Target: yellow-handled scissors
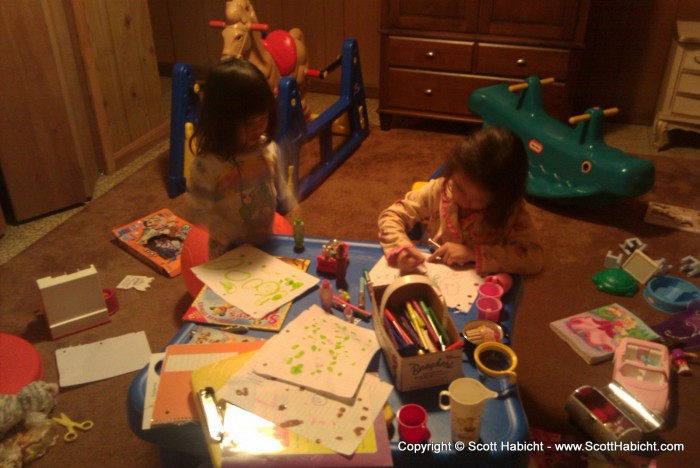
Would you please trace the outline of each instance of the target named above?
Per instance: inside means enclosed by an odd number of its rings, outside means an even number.
[[[66,414],[62,412],[60,418],[54,417],[52,419],[59,424],[65,427],[67,431],[63,438],[67,442],[71,442],[75,440],[78,436],[76,428],[81,430],[86,431],[90,430],[93,426],[93,421],[89,420],[84,421],[80,423],[74,421],[69,418]]]

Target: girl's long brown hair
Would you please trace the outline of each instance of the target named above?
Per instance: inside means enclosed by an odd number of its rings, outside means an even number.
[[[277,122],[275,98],[264,76],[254,65],[243,59],[229,58],[219,63],[211,69],[204,85],[204,94],[199,111],[198,120],[193,137],[196,141],[196,154],[213,153],[226,157],[237,154],[244,146],[245,142],[239,141],[237,128],[251,117],[264,114],[268,115],[267,135],[270,139],[274,137]]]
[[[455,171],[461,171],[471,180],[492,194],[492,201],[485,211],[484,220],[494,228],[502,227],[515,208],[524,199],[528,170],[528,158],[521,140],[510,130],[500,127],[487,127],[467,135],[461,143],[447,156],[445,176],[449,178]]]

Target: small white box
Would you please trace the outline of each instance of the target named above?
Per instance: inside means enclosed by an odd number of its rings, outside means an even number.
[[[109,322],[110,318],[102,291],[99,276],[93,264],[87,269],[79,270],[75,273],[52,277],[47,277],[36,280],[40,292],[44,310],[52,338],[54,339],[98,325]]]

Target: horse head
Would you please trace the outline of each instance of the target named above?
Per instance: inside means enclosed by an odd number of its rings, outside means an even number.
[[[257,22],[257,16],[249,0],[232,0],[226,2],[225,9],[225,26],[222,32],[223,42],[223,48],[221,58],[223,60],[231,57],[246,58],[250,52],[253,46],[252,40],[249,36],[251,33],[251,25]]]

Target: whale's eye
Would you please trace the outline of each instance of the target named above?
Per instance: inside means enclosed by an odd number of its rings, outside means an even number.
[[[582,173],[589,173],[591,170],[592,169],[592,165],[590,161],[586,160],[581,163],[581,169]]]

